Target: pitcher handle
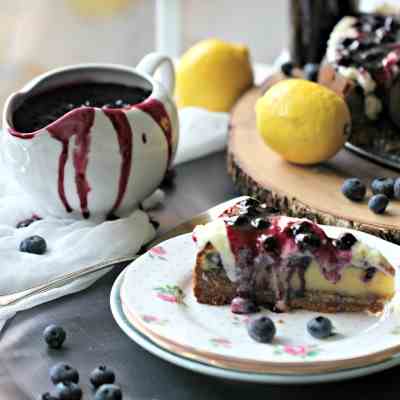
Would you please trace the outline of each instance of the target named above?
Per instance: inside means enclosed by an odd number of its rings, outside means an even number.
[[[171,58],[167,56],[157,52],[153,52],[145,56],[139,63],[136,68],[140,73],[144,73],[153,76],[160,67],[160,81],[162,85],[166,88],[170,95],[172,95],[175,87],[175,72],[173,64]]]

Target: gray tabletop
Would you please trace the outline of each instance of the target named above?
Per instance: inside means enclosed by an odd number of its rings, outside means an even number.
[[[200,375],[170,364],[153,356],[131,341],[118,327],[111,315],[109,304],[110,289],[121,269],[111,272],[87,290],[18,314],[8,325],[0,338],[0,399],[14,400],[37,399],[41,393],[51,389],[48,368],[58,361],[65,361],[79,369],[85,399],[93,398],[88,382],[88,375],[93,368],[104,363],[115,370],[118,382],[122,387],[125,399],[149,400],[224,399],[284,399],[334,396],[340,400],[340,396],[354,395],[355,399],[373,399],[379,393],[379,399],[394,398],[400,389],[396,384],[400,367],[363,378],[339,383],[308,386],[282,386],[236,383]],[[226,172],[224,155],[220,153],[178,167],[175,187],[167,191],[167,198],[163,207],[151,214],[161,223],[161,232],[171,228],[187,218],[237,194]],[[64,326],[69,336],[65,348],[60,351],[48,351],[42,340],[42,332],[45,326],[55,322]]]

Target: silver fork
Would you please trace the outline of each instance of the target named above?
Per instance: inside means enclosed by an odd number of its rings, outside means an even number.
[[[132,255],[100,262],[77,271],[65,273],[45,283],[25,290],[20,292],[0,296],[0,308],[15,304],[21,301],[38,294],[46,292],[55,288],[59,288],[76,280],[95,273],[112,267],[113,265],[134,260],[140,256]],[[247,196],[242,196],[219,204],[185,221],[149,243],[146,247],[148,249],[170,238],[192,231],[196,225],[204,224],[214,219],[229,207],[239,201],[247,198]]]

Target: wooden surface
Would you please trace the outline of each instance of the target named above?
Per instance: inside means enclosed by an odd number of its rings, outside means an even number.
[[[367,199],[361,203],[355,203],[350,201],[343,196],[340,189],[345,178],[352,177],[358,177],[368,184],[374,176],[396,176],[396,172],[384,168],[362,158],[344,149],[329,161],[319,165],[308,167],[295,165],[287,162],[282,159],[265,145],[256,129],[255,104],[263,91],[259,88],[252,88],[238,102],[233,109],[228,150],[228,171],[240,192],[260,198],[272,205],[280,208],[283,213],[295,216],[307,217],[320,223],[350,227],[372,233],[396,243],[400,243],[400,201],[392,201],[384,215],[373,214],[368,208]],[[372,194],[368,192],[368,197]]]

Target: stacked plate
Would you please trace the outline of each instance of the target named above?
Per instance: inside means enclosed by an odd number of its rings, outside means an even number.
[[[277,314],[264,310],[274,321],[277,328],[277,334],[272,344],[261,344],[254,341],[247,335],[246,324],[248,317],[232,314],[229,308],[198,304],[192,293],[191,280],[196,251],[190,234],[186,234],[169,240],[153,248],[130,265],[116,280],[111,295],[111,306],[114,317],[121,328],[132,340],[155,355],[182,367],[217,377],[246,381],[270,383],[307,383],[333,381],[361,376],[389,368],[400,363],[400,310],[397,297],[389,304],[381,315],[372,315],[364,313],[346,313],[328,315],[334,325],[336,334],[327,340],[318,340],[311,337],[306,330],[307,321],[319,314],[307,311],[294,311],[289,313]],[[398,265],[400,247],[365,233],[351,231],[354,235],[374,247],[379,248],[393,265]],[[334,237],[343,232],[343,228],[323,226],[328,235]]]

